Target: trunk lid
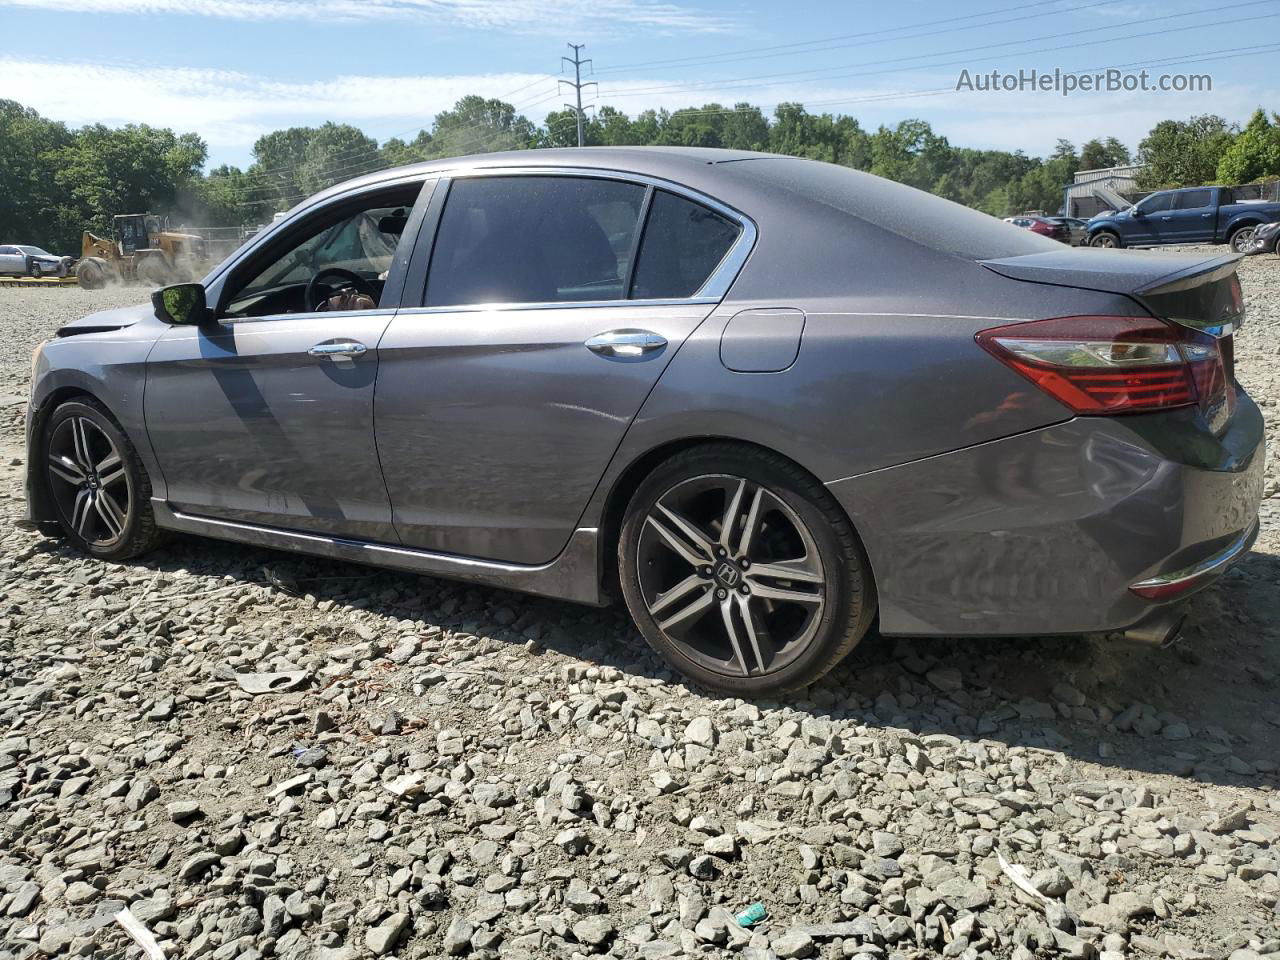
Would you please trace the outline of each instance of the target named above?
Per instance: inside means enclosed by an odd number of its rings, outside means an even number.
[[[1216,379],[1200,383],[1202,411],[1215,434],[1227,429],[1235,407],[1233,334],[1244,321],[1243,297],[1236,271],[1241,255],[1231,254],[1208,257],[1144,251],[1108,251],[1085,248],[1068,248],[1058,251],[981,261],[984,267],[1009,279],[1118,294],[1136,301],[1155,317],[1193,332],[1187,335],[1217,350],[1221,357],[1221,373]]]

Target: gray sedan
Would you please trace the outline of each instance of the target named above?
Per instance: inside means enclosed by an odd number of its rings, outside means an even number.
[[[0,274],[29,276],[38,278],[44,276],[66,276],[71,262],[69,257],[59,257],[35,246],[18,244],[0,245]]]
[[[1246,552],[1256,533],[1264,454],[1262,416],[1234,377],[1232,335],[1244,316],[1234,258],[1078,250],[899,184],[824,163],[738,151],[618,148],[496,154],[383,171],[324,191],[270,226],[199,283],[160,289],[150,305],[98,313],[68,325],[37,351],[29,415],[28,523],[107,561],[141,555],[169,530],[485,583],[595,605],[619,592],[644,636],[673,666],[698,682],[745,696],[795,692],[834,667],[874,625],[882,635],[967,636],[1121,632],[1157,642],[1177,634],[1184,600]]]

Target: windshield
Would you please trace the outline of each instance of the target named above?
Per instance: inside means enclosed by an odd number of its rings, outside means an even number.
[[[33,256],[44,256],[49,257],[54,256],[41,248],[35,246],[25,245],[19,245],[17,248],[25,254]]]

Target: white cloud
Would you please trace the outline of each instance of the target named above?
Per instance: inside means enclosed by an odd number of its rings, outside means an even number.
[[[8,79],[4,95],[70,125],[141,123],[199,133],[210,144],[212,161],[246,161],[251,144],[265,132],[293,125],[349,122],[385,139],[393,134],[411,135],[468,93],[506,99],[536,123],[563,103],[554,76],[518,73],[397,76],[348,75],[312,82],[279,80],[244,72],[204,69],[154,68],[0,58],[0,70]],[[804,102],[812,112],[850,113],[869,129],[911,117],[925,118],[955,145],[1049,153],[1060,136],[1079,144],[1095,136],[1114,135],[1133,147],[1158,120],[1212,112],[1242,123],[1256,105],[1260,90],[1220,84],[1211,94],[1098,94],[1063,97],[1045,93],[951,93],[956,77],[937,74],[885,80],[883,86],[854,88],[813,83],[802,86],[716,89],[711,85],[691,91],[664,89],[659,77],[602,83],[599,98],[631,115],[648,108],[674,109],[716,102],[729,106],[741,100],[760,105],[768,114],[779,100]],[[911,91],[947,89],[943,95],[911,96]],[[1203,70],[1202,64],[1173,69]]]
[[[98,13],[136,16],[170,14],[257,21],[274,20],[296,21],[421,20],[487,29],[501,28],[520,32],[562,34],[565,30],[582,27],[644,29],[661,33],[680,32],[716,33],[730,30],[729,20],[664,0],[0,0],[0,6],[23,7],[61,13]]]
[[[408,133],[430,126],[435,113],[451,108],[459,98],[470,93],[501,97],[523,88],[519,95],[503,98],[523,103],[548,95],[558,105],[555,81],[547,75],[510,73],[463,75],[383,77],[352,75],[311,82],[280,81],[236,71],[178,68],[139,68],[99,64],[34,61],[0,58],[0,69],[7,78],[5,96],[71,125],[141,123],[199,133],[212,147],[243,152],[259,135],[284,126],[316,124],[329,120]]]

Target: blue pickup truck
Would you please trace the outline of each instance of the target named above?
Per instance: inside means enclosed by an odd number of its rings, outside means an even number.
[[[1234,252],[1243,252],[1255,228],[1261,224],[1280,220],[1280,203],[1236,201],[1232,187],[1193,187],[1153,193],[1126,210],[1099,214],[1088,222],[1088,242],[1091,246],[1114,247],[1150,246],[1169,244],[1210,244],[1229,243]]]

